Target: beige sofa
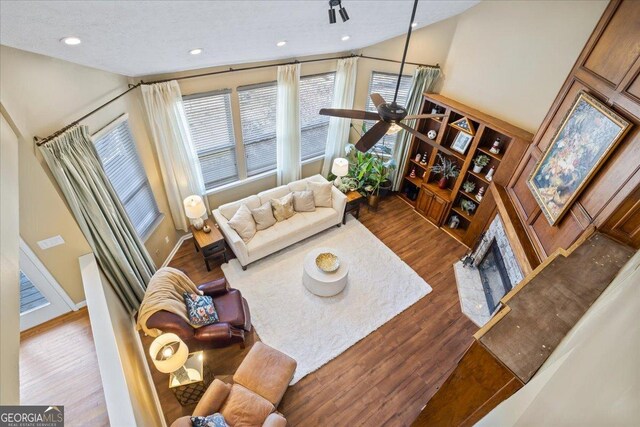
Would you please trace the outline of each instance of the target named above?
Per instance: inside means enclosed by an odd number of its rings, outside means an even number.
[[[258,231],[252,239],[246,243],[239,236],[228,224],[230,220],[242,204],[246,204],[249,209],[255,209],[274,198],[280,198],[291,192],[307,190],[306,181],[329,182],[319,174],[297,181],[262,192],[234,202],[223,205],[213,211],[213,215],[228,244],[235,254],[244,269],[249,264],[335,225],[340,225],[343,218],[347,197],[336,188],[332,186],[332,207],[317,207],[314,212],[298,212],[292,217],[284,221],[278,222],[267,229]]]

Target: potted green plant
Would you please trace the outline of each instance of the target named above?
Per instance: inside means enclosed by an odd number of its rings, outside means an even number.
[[[481,154],[477,156],[476,156],[473,161],[474,165],[473,172],[476,173],[480,173],[485,166],[489,164],[490,160],[490,159],[487,155]]]
[[[472,193],[474,190],[476,186],[474,182],[470,181],[465,181],[462,186],[464,191],[468,193]]]
[[[369,152],[363,153],[355,150],[353,145],[346,146],[346,151],[350,164],[349,176],[357,182],[358,189],[366,195],[370,206],[376,208],[378,204],[381,190],[390,189],[391,185],[390,177],[392,172],[396,167],[394,160],[390,159],[386,161],[382,156],[376,153]]]
[[[457,178],[460,172],[460,170],[455,162],[445,157],[438,153],[438,162],[431,167],[431,171],[436,174],[442,176],[438,182],[438,187],[444,190],[447,186],[447,182],[449,178]]]

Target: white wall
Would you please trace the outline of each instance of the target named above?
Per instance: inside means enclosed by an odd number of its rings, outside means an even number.
[[[19,309],[20,305],[19,286],[19,240],[18,167],[18,141],[17,137],[4,116],[4,107],[0,105],[1,114],[0,119],[0,273],[0,405],[12,405],[19,404],[19,354],[20,330]]]
[[[637,426],[640,422],[640,323],[637,318],[640,313],[640,252],[637,252],[609,286],[568,334],[529,383],[483,418],[476,426],[486,427],[499,426]]]
[[[538,128],[561,86],[598,21],[608,2],[604,0],[560,0],[548,1],[538,0],[534,1],[484,1],[459,15],[454,38],[444,67],[445,79],[442,94],[532,132]]]

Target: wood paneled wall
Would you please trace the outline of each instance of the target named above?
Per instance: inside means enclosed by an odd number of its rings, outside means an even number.
[[[640,179],[640,1],[630,0],[612,0],[562,87],[537,133],[527,153],[519,165],[507,188],[510,197],[541,259],[545,258],[558,248],[568,248],[591,223],[608,231],[613,236],[637,248],[640,243],[640,207],[638,203]],[[570,211],[556,226],[550,226],[526,184],[530,174],[549,144],[580,90],[584,90],[604,102],[632,123],[631,129],[572,206]],[[615,216],[618,221],[610,221]]]

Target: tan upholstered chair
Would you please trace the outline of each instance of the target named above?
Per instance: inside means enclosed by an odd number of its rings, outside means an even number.
[[[276,409],[286,391],[295,371],[297,363],[294,359],[260,342],[256,342],[237,370],[233,378],[234,384],[227,384],[217,379],[212,382],[193,412],[193,416],[207,416],[217,412],[221,413],[229,426],[286,427],[287,421]],[[176,420],[170,427],[191,427],[190,416],[185,416]]]

